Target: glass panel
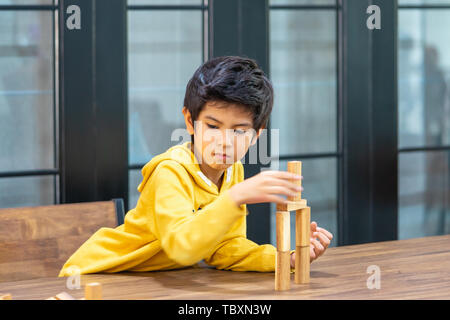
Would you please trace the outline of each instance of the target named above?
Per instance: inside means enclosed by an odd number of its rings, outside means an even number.
[[[0,0],[0,5],[39,5],[43,4],[48,5],[54,4],[53,3],[54,0]]]
[[[0,171],[55,168],[54,153],[53,90],[53,48],[52,11],[0,11]]]
[[[129,142],[129,164],[145,163],[158,154],[163,152],[176,143],[171,141],[171,133],[178,128],[185,128],[184,119],[181,112],[186,85],[195,70],[202,62],[202,11],[164,11],[160,12],[144,11],[129,11]],[[130,185],[129,192],[129,208],[135,208],[139,197],[137,187],[141,181],[141,170],[129,170]]]
[[[136,207],[140,194],[137,190],[137,188],[141,182],[142,181],[142,177],[141,170],[129,170],[129,197],[128,206],[129,210]]]
[[[201,5],[203,1],[204,0],[128,0],[128,5]]]
[[[450,0],[398,0],[398,5],[446,5],[450,4]]]
[[[399,11],[399,50],[398,54],[399,82],[399,147],[414,147],[450,145],[450,43],[447,38],[443,36],[443,30],[450,29],[450,10],[419,10],[409,9]]]
[[[270,14],[270,51],[271,78],[273,82],[275,93],[274,109],[271,118],[271,128],[280,130],[280,145],[279,152],[283,155],[288,154],[330,152],[336,152],[336,27],[336,15],[334,10],[320,11],[310,10],[306,11],[272,10]]]
[[[399,216],[398,229],[399,239],[403,239],[428,236],[450,234],[449,185],[449,162],[448,151],[443,152],[427,152],[401,153],[399,157]]]
[[[333,158],[331,159],[318,159],[302,160],[302,174],[304,178],[302,185],[304,189],[302,193],[302,198],[307,200],[308,205],[311,207],[311,221],[317,222],[318,226],[324,228],[333,234],[333,239],[329,247],[337,246],[338,241],[337,226],[337,160]],[[276,247],[276,204],[271,202],[271,243]],[[295,250],[295,212],[291,212],[291,249]],[[287,171],[287,161],[272,161],[271,170]]]
[[[7,178],[0,178],[0,208],[7,208],[29,206],[50,205],[54,204],[55,191],[54,184],[55,176],[47,176],[19,177]]]
[[[177,128],[186,129],[182,112],[186,85],[194,72],[202,64],[202,11],[129,11],[129,61],[129,164],[144,163],[181,141],[171,141],[172,132]]]
[[[270,5],[306,5],[304,4],[311,5],[321,5],[325,4],[330,5],[334,5],[336,4],[336,0],[269,0]]]

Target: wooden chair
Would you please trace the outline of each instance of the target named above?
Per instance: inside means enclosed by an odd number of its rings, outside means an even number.
[[[0,209],[0,282],[22,280],[46,277],[57,277],[60,270],[68,258],[95,232],[102,227],[109,227],[113,228],[123,223],[124,219],[124,208],[122,199],[114,199],[107,201],[42,206]]]

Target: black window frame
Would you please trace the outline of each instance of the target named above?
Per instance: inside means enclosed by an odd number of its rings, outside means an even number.
[[[60,176],[60,200],[55,202],[65,203],[108,200],[121,197],[128,212],[129,171],[141,169],[144,164],[128,164],[128,143],[127,10],[201,10],[207,18],[202,35],[207,35],[203,42],[208,42],[208,50],[202,50],[205,60],[215,56],[235,54],[254,58],[269,75],[269,15],[271,10],[336,10],[337,107],[337,151],[332,153],[282,155],[278,160],[333,158],[337,159],[338,225],[338,245],[344,245],[397,239],[398,207],[398,153],[412,151],[397,148],[397,0],[362,1],[358,0],[338,0],[332,5],[269,5],[269,0],[209,0],[207,4],[199,0],[199,5],[128,5],[126,0],[60,0],[56,5],[24,6],[19,10],[53,10],[58,12],[58,46],[59,68],[55,70],[59,82],[55,84],[55,105],[58,109],[59,120],[59,169],[0,173],[0,177],[45,174]],[[270,203],[248,205],[250,213],[247,220],[247,237],[258,243],[270,243]],[[65,27],[66,9],[69,4],[79,4],[82,14],[82,30],[69,30]],[[382,30],[368,30],[365,25],[367,17],[366,10],[370,4],[378,4],[382,13]],[[271,164],[249,164],[245,161],[245,178],[252,176]],[[16,6],[0,6],[0,10],[16,9]]]

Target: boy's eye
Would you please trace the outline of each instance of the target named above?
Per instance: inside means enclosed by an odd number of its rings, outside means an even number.
[[[233,131],[235,132],[235,133],[239,135],[242,135],[246,133],[246,131],[245,130],[241,130],[237,129]]]
[[[241,135],[243,135],[247,132],[244,130],[235,129],[233,130],[234,134]],[[209,124],[207,124],[208,128],[213,129],[220,129],[217,126]]]

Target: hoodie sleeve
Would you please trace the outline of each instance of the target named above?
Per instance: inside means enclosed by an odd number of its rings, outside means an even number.
[[[275,272],[276,256],[276,248],[270,244],[259,245],[243,236],[239,236],[228,240],[222,243],[219,248],[209,257],[205,259],[205,263],[218,269],[238,271]],[[291,254],[296,250],[291,250],[290,253]],[[295,270],[291,267],[291,273]]]
[[[225,242],[209,257],[205,259],[205,263],[220,269],[236,271],[248,271],[271,272],[275,270],[276,248],[270,244],[259,245],[243,236],[230,239]]]
[[[219,195],[216,199],[204,207],[199,211],[195,212],[194,203],[194,191],[189,174],[177,161],[167,160],[160,163],[143,189],[143,196],[149,198],[151,208],[154,212],[154,229],[156,236],[161,242],[161,246],[169,258],[182,265],[191,265],[196,263],[212,253],[211,250],[217,247],[223,237],[239,217],[246,216],[245,206],[237,206],[227,190]]]

